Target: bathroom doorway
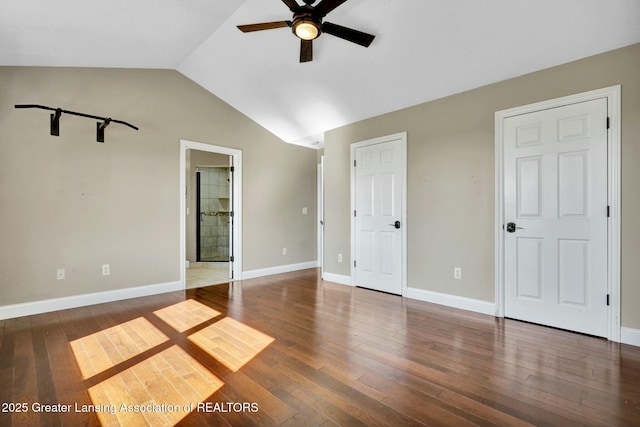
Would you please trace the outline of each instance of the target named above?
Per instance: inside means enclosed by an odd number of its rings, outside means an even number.
[[[181,204],[181,280],[186,289],[227,282],[241,279],[241,176],[242,156],[240,150],[183,140],[181,144]]]

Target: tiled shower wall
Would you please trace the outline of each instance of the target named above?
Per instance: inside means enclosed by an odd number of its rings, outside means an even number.
[[[230,204],[229,185],[229,167],[197,167],[200,174],[200,218],[201,222],[200,239],[200,247],[201,261],[229,261],[229,208]]]

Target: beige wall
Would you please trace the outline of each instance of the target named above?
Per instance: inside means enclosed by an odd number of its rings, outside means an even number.
[[[622,326],[640,329],[640,312],[636,309],[640,298],[640,222],[635,219],[640,208],[640,192],[637,185],[640,181],[640,80],[640,44],[628,47],[398,111],[330,131],[325,134],[325,271],[341,275],[350,275],[350,195],[349,144],[356,142],[404,131],[408,131],[408,286],[487,301],[494,301],[494,112],[504,109],[620,84],[622,88],[622,294]],[[453,266],[462,267],[463,280],[453,280]],[[337,263],[337,253],[345,254],[344,263]]]
[[[0,67],[0,262],[0,305],[11,304],[146,285],[178,281],[180,277],[179,216],[180,138],[243,150],[243,269],[251,270],[316,260],[315,225],[316,151],[286,144],[217,98],[175,71],[161,70],[42,68],[31,67]],[[60,123],[60,137],[49,136],[49,112],[41,110],[16,110],[13,105],[35,103],[124,120],[140,127],[139,132],[114,123],[107,127],[105,144],[95,143],[96,121],[63,114]],[[56,268],[65,268],[67,278],[62,281],[56,281]],[[111,264],[111,276],[101,276],[101,264]],[[300,215],[303,206],[309,207],[309,216]],[[282,247],[287,247],[289,256],[282,256]]]

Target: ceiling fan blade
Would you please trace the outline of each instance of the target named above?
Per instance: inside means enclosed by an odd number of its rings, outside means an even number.
[[[322,30],[323,32],[352,42],[362,46],[367,47],[371,44],[375,37],[375,36],[367,33],[328,22],[322,23]]]
[[[292,25],[292,21],[276,21],[274,22],[269,22],[253,24],[243,25],[238,25],[237,28],[246,33],[247,32],[266,30],[284,27],[288,27]]]
[[[325,16],[333,10],[342,4],[346,2],[346,0],[322,0],[318,5],[314,7],[314,12],[315,16],[321,18]]]
[[[295,13],[300,7],[296,1],[297,0],[282,0],[287,6],[290,10],[290,11]]]
[[[313,47],[312,40],[301,40],[300,53],[300,63],[312,61],[313,57]]]

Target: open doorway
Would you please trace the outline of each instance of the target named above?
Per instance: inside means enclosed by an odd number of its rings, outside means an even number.
[[[240,279],[241,266],[240,249],[241,223],[241,151],[233,149],[183,140],[181,144],[180,168],[181,172],[180,198],[181,208],[181,280],[185,288],[192,288],[227,282]]]

